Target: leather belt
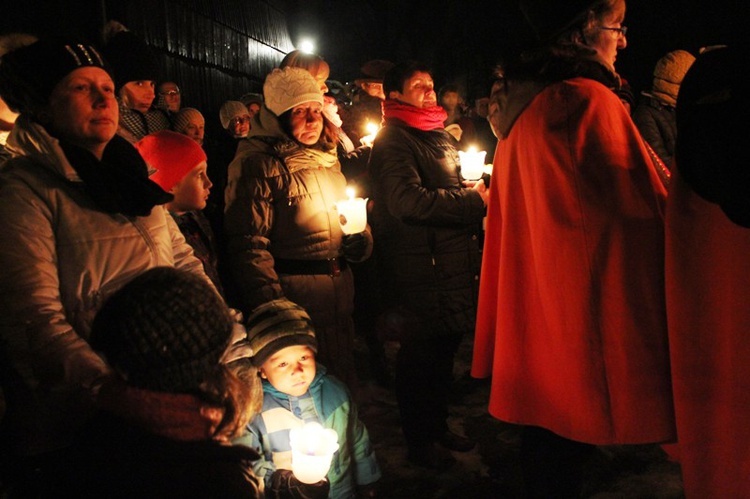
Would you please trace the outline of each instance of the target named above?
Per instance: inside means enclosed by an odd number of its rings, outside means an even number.
[[[347,268],[348,264],[346,260],[342,257],[320,260],[299,260],[274,258],[274,268],[278,274],[297,275],[328,275],[332,277],[339,276],[343,270]]]

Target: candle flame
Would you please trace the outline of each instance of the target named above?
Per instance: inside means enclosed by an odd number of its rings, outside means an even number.
[[[367,122],[365,128],[368,134],[373,134],[377,133],[380,127],[377,125],[371,122]]]
[[[355,191],[353,187],[347,187],[346,189],[346,193],[347,197],[351,200],[353,200],[355,195]]]
[[[474,145],[472,145],[468,147],[467,152],[472,153],[476,153],[478,150],[478,148]]]

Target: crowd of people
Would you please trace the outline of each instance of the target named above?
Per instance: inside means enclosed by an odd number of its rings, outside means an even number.
[[[354,353],[356,334],[364,337],[376,381],[395,394],[410,462],[438,473],[455,466],[454,452],[469,452],[477,443],[447,426],[455,354],[463,338],[474,335],[472,377],[491,380],[489,412],[499,420],[522,425],[521,468],[527,497],[578,497],[585,465],[597,445],[678,444],[686,497],[742,497],[750,495],[750,432],[750,378],[747,374],[750,278],[750,189],[740,122],[749,108],[737,67],[746,51],[733,45],[708,47],[697,54],[675,49],[655,63],[653,87],[637,98],[615,68],[617,53],[627,47],[626,0],[521,0],[520,7],[537,40],[493,72],[494,82],[469,105],[461,87],[448,81],[437,92],[430,67],[419,61],[372,60],[363,64],[353,104],[343,106],[329,91],[330,65],[320,56],[292,50],[265,78],[262,92],[228,97],[218,113],[222,136],[210,149],[203,143],[207,117],[183,102],[178,81],[161,79],[157,60],[143,41],[117,21],[106,23],[100,45],[70,38],[14,34],[3,39],[0,69],[0,262],[0,380],[5,407],[0,424],[0,481],[9,497],[81,496],[343,498],[389,496],[377,486],[382,474],[367,428],[357,415],[360,386]],[[325,479],[308,484],[293,473],[291,431],[314,422],[337,433],[338,446]],[[476,144],[489,153],[493,168],[476,181],[463,178],[459,151]],[[337,206],[353,185],[365,202],[368,224],[354,234]],[[382,342],[399,342],[395,365],[388,367]]]

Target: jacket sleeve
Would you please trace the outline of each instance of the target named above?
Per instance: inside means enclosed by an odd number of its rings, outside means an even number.
[[[240,296],[240,306],[247,315],[259,304],[284,296],[274,265],[274,259],[269,250],[270,234],[274,224],[273,189],[270,181],[264,174],[263,161],[274,161],[269,155],[251,154],[234,160],[229,166],[228,179],[225,195],[225,210],[224,227],[226,239],[228,264]]]
[[[103,360],[95,353],[68,321],[61,297],[53,213],[44,201],[21,182],[4,183],[0,184],[0,230],[3,234],[3,243],[0,249],[0,340],[0,361],[12,372],[21,377],[21,382],[33,387],[38,382],[46,391],[63,387],[67,390],[83,390],[92,396],[111,371]]]
[[[446,187],[429,188],[425,186],[419,172],[420,152],[413,148],[413,142],[396,127],[385,127],[379,134],[373,147],[369,166],[375,193],[379,193],[383,197],[375,202],[385,202],[390,214],[405,223],[435,226],[474,223],[481,219],[485,211],[484,202],[476,190],[459,187],[457,175],[454,182],[444,182]],[[456,163],[451,163],[452,172],[441,172],[444,176],[455,175]],[[447,168],[445,164],[436,161],[433,168]]]
[[[246,433],[232,441],[233,445],[244,445],[253,449],[259,454],[259,458],[253,462],[253,471],[256,477],[264,482],[266,487],[270,485],[272,473],[277,470],[272,460],[272,456],[270,450],[270,445],[265,434],[265,426],[262,420],[262,415],[258,413],[248,426]]]
[[[370,441],[368,431],[363,422],[359,419],[357,406],[352,400],[350,403],[349,422],[350,434],[352,441],[353,459],[356,464],[356,485],[367,485],[372,484],[379,480],[382,475],[376,457],[375,453]]]
[[[652,112],[650,112],[649,107],[644,103],[637,107],[634,111],[632,117],[633,121],[636,125],[642,136],[653,149],[661,160],[668,165],[673,165],[673,156],[667,150],[659,125],[656,118]]]

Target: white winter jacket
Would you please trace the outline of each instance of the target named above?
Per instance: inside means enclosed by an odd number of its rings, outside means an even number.
[[[14,153],[23,155],[9,160],[0,171],[0,369],[0,376],[7,406],[0,436],[3,445],[12,444],[14,452],[29,455],[64,447],[88,414],[100,382],[110,371],[104,360],[91,349],[87,342],[93,317],[106,298],[138,274],[157,266],[176,266],[205,276],[201,265],[165,208],[157,205],[147,217],[130,217],[98,211],[56,140],[40,126],[22,118],[17,123],[8,142]]]

